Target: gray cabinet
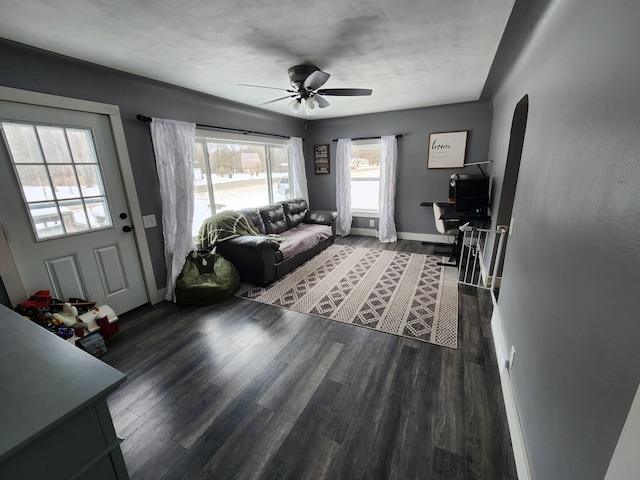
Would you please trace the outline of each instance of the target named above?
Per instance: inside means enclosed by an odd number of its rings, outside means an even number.
[[[125,380],[125,375],[106,364],[4,307],[0,306],[0,446],[0,479],[127,479],[128,475],[105,398]]]

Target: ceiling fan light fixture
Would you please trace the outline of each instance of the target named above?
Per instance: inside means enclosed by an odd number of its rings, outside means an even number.
[[[244,86],[282,90],[290,94],[261,103],[258,106],[263,106],[289,99],[287,106],[293,114],[313,115],[320,109],[328,108],[331,104],[324,97],[324,95],[336,96],[368,96],[372,94],[372,89],[352,88],[339,88],[319,89],[326,83],[331,74],[321,71],[318,67],[311,65],[297,65],[288,70],[291,88],[286,89],[266,86],[246,84],[238,84]]]
[[[319,107],[319,103],[315,98],[311,97],[311,98],[306,99],[305,105],[306,111],[307,114],[311,115],[315,113]]]
[[[288,105],[289,109],[294,113],[299,113],[302,107],[302,106],[299,99],[295,98],[288,103]]]

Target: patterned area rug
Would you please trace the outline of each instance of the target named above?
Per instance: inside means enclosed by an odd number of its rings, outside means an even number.
[[[245,298],[298,311],[452,348],[457,348],[458,302],[457,269],[438,266],[439,257],[366,248],[332,245],[292,272],[265,288],[243,284],[236,295]]]

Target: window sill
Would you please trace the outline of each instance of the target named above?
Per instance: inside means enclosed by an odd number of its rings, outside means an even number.
[[[379,218],[379,212],[375,211],[357,210],[352,210],[352,213],[351,211],[353,217],[374,218]]]

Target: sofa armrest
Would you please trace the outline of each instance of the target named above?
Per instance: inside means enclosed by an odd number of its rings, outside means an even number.
[[[307,223],[315,224],[332,225],[337,217],[337,212],[333,211],[316,210],[312,211],[310,210],[308,213]]]
[[[281,244],[272,238],[261,236],[240,236],[220,243],[216,246],[217,252],[232,263],[238,270],[243,280],[263,285],[270,283],[276,279],[276,255]]]

